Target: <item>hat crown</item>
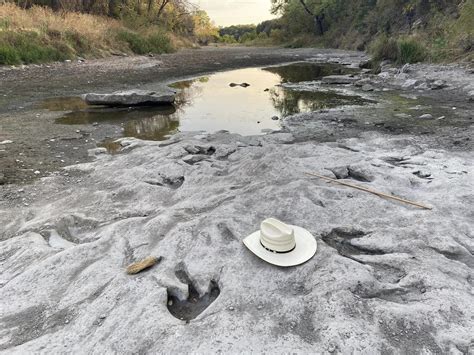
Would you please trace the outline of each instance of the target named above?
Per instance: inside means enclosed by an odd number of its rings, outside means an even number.
[[[261,223],[260,230],[260,241],[263,246],[268,249],[272,251],[279,252],[286,252],[290,251],[295,248],[295,240],[294,231],[292,227],[274,218],[268,218]]]

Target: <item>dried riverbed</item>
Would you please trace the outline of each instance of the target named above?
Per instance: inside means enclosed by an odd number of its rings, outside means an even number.
[[[38,128],[37,136],[46,135],[51,146],[39,153],[32,147],[33,154],[51,153],[54,142],[60,150],[72,142],[48,136],[57,130],[78,135],[70,152],[86,155],[85,148],[95,160],[67,167],[27,185],[8,184],[0,187],[0,296],[2,300],[0,346],[5,353],[46,352],[50,353],[179,352],[224,352],[369,353],[469,353],[473,348],[474,212],[473,175],[472,75],[467,67],[416,65],[400,69],[386,67],[380,75],[359,77],[359,84],[325,85],[319,81],[285,85],[312,92],[330,89],[342,95],[360,95],[377,102],[366,105],[329,108],[287,117],[281,121],[281,130],[263,135],[244,136],[230,133],[179,133],[162,142],[124,138],[113,144],[113,156],[94,144],[109,135],[101,125],[70,126],[53,123],[65,114],[27,108],[2,114],[2,121],[44,112],[46,127]],[[309,229],[318,241],[318,254],[307,263],[297,268],[281,269],[264,263],[246,250],[241,239],[257,229],[260,221],[270,215]],[[328,184],[303,174],[309,170],[430,205],[434,210],[421,210],[341,186]],[[365,57],[358,52],[282,51],[281,61],[295,61],[285,54],[316,62],[338,62],[355,66]],[[125,266],[151,255],[163,258],[150,270],[134,276],[125,274]],[[428,89],[438,79],[444,80],[443,88]],[[259,66],[277,63],[253,63]]]

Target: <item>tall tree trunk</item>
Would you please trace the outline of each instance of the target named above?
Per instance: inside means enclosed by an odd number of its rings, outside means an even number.
[[[324,28],[323,23],[324,15],[315,15],[314,18],[315,22],[315,26],[317,30],[321,36],[324,34]]]
[[[116,5],[116,0],[109,0],[108,3],[108,16],[112,17],[116,17],[116,9],[117,3]]]
[[[156,18],[159,19],[166,6],[167,6],[170,1],[171,0],[162,0],[162,2],[159,8]]]
[[[300,2],[305,10],[309,15],[313,17],[314,23],[314,28],[315,34],[323,35],[324,33],[324,28],[323,24],[324,14],[316,14],[312,11],[310,9],[307,5],[304,0],[300,0]]]
[[[51,7],[53,10],[54,11],[59,11],[61,7],[60,1],[58,0],[51,0]]]

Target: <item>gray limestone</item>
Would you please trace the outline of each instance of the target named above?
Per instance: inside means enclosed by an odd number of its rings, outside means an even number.
[[[87,104],[94,105],[117,106],[142,106],[144,105],[151,106],[155,105],[172,104],[175,99],[176,92],[168,88],[163,87],[153,91],[145,90],[131,90],[114,92],[109,94],[105,94],[89,93],[84,95],[83,98]]]

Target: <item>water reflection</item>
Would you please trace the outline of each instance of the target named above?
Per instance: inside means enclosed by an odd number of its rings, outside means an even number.
[[[92,107],[82,110],[72,111],[57,119],[55,123],[68,124],[83,124],[104,123],[113,123],[118,124],[132,120],[139,120],[155,116],[168,116],[172,115],[176,112],[176,108],[172,105],[163,105],[165,106],[140,108],[120,108]]]
[[[262,69],[272,73],[277,74],[280,78],[281,83],[295,83],[299,82],[321,80],[323,77],[331,75],[345,75],[357,73],[359,70],[355,68],[351,68],[342,65],[327,63],[296,63],[290,65],[271,67]]]
[[[280,112],[282,116],[287,116],[303,112],[308,112],[335,107],[347,105],[361,105],[365,104],[369,101],[359,96],[342,95],[331,91],[326,92],[316,91],[301,91],[285,90],[281,88],[275,88],[270,90],[270,94],[273,106]]]
[[[212,132],[224,130],[245,135],[261,134],[263,130],[271,129],[276,130],[280,128],[280,122],[271,118],[275,116],[282,117],[293,114],[344,105],[361,105],[368,102],[360,97],[343,95],[333,92],[320,92],[298,91],[279,86],[283,83],[318,80],[327,75],[352,73],[357,70],[334,64],[298,63],[279,67],[242,69],[219,73],[197,79],[178,82],[170,85],[179,90],[175,104],[162,107],[142,108],[130,109],[126,108],[116,109],[100,107],[85,107],[81,100],[67,98],[62,101],[48,100],[43,107],[53,110],[73,110],[56,121],[61,124],[91,124],[96,122],[106,124],[123,125],[123,135],[149,140],[162,140],[179,131],[201,131]],[[228,86],[232,82],[247,82],[251,85],[247,88]]]
[[[124,126],[123,134],[127,137],[134,137],[146,140],[164,140],[170,137],[169,136],[178,132],[179,124],[179,118],[175,115],[168,116],[157,116],[146,118],[139,120],[134,120],[127,122]]]

